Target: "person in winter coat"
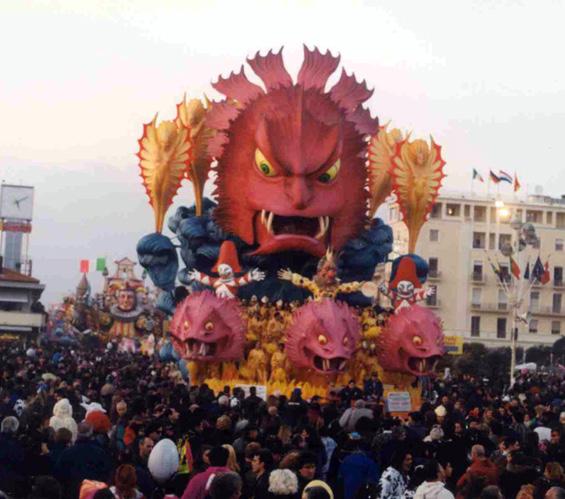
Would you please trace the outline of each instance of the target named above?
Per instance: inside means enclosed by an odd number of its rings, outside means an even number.
[[[0,490],[8,493],[12,493],[16,490],[18,483],[24,479],[24,464],[25,454],[24,449],[16,437],[19,426],[19,422],[17,418],[13,416],[8,416],[3,419],[0,426]]]
[[[67,428],[72,434],[72,441],[75,442],[77,438],[77,424],[73,417],[73,409],[68,399],[64,398],[55,403],[53,410],[53,416],[50,418],[49,425],[55,432],[61,428]]]
[[[441,465],[435,460],[429,460],[424,467],[424,482],[415,490],[414,499],[454,499],[454,495],[450,491],[445,488],[443,472]]]
[[[471,457],[472,463],[466,471],[457,482],[457,489],[459,490],[466,486],[471,480],[471,479],[479,477],[484,479],[485,485],[497,485],[498,477],[498,469],[495,464],[486,457],[484,447],[481,445],[474,445],[471,450]]]
[[[216,446],[210,452],[210,462],[211,466],[204,471],[195,475],[188,484],[181,499],[204,499],[209,493],[210,486],[215,476],[221,473],[227,473],[231,471],[227,466],[227,464],[229,457],[229,451],[221,446]]]
[[[390,466],[382,473],[379,483],[381,491],[380,499],[395,499],[403,497],[408,485],[409,477],[413,462],[413,457],[411,452],[406,448],[401,447],[397,449],[392,458]]]
[[[370,409],[366,408],[364,400],[355,400],[353,407],[348,408],[343,414],[339,420],[339,425],[347,432],[351,432],[355,431],[355,427],[358,420],[363,417],[373,419],[373,413]]]
[[[380,473],[378,465],[364,452],[360,449],[361,435],[354,433],[349,436],[349,439],[346,445],[351,449],[351,453],[344,459],[339,468],[339,478],[342,480],[345,499],[351,499],[355,497],[358,491],[367,483],[377,483]]]

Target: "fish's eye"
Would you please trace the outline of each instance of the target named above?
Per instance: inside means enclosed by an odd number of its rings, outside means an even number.
[[[327,337],[324,335],[319,335],[318,340],[321,346],[322,345],[326,345],[328,341]]]
[[[346,346],[349,344],[349,337],[347,336],[345,336],[343,340],[343,345]]]
[[[190,324],[188,320],[185,320],[182,325],[183,329],[188,330],[190,329]]]
[[[338,159],[332,166],[323,173],[322,174],[318,176],[318,180],[322,183],[327,184],[333,181],[336,177],[340,169],[341,164],[340,163],[340,159]]]
[[[213,322],[209,321],[204,325],[205,330],[210,331],[214,329],[214,325]]]
[[[414,336],[412,339],[413,344],[417,346],[418,346],[422,345],[423,341],[421,337],[419,336]]]
[[[256,166],[260,173],[268,177],[272,177],[276,175],[276,171],[258,147],[255,151],[255,160]]]

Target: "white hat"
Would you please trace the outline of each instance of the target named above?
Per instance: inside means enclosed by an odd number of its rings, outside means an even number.
[[[444,417],[447,415],[447,411],[445,407],[443,405],[439,405],[434,411],[437,417]]]
[[[179,465],[179,457],[177,448],[172,440],[168,439],[163,439],[155,445],[149,456],[148,463],[148,468],[152,476],[157,482],[162,483],[166,482],[177,470]]]

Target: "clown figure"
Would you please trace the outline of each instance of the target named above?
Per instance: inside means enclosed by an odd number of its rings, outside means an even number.
[[[220,253],[217,261],[211,271],[219,274],[218,278],[212,277],[195,270],[190,271],[187,275],[189,279],[214,288],[216,295],[220,297],[231,298],[235,298],[237,294],[237,288],[246,285],[253,281],[262,281],[266,275],[258,269],[253,269],[241,277],[237,277],[234,275],[241,272],[241,268],[239,262],[235,245],[232,241],[224,241],[220,248]]]
[[[407,256],[401,258],[395,275],[392,281],[389,282],[388,286],[384,283],[379,286],[380,291],[391,300],[391,301],[396,314],[403,308],[409,307],[420,301],[424,300],[425,298],[434,294],[434,288],[423,289],[420,281],[417,276],[416,265],[413,259]]]

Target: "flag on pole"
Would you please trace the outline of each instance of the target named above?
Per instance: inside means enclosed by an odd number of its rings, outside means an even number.
[[[500,178],[490,170],[489,173],[489,177],[492,182],[496,184],[497,184],[500,182]]]
[[[513,182],[512,176],[506,172],[501,170],[499,170],[499,176],[498,174],[499,181],[503,181],[512,184]]]
[[[514,192],[516,192],[521,189],[521,185],[519,181],[516,173],[515,172],[514,179]]]
[[[484,179],[483,178],[476,169],[473,168],[473,174],[472,179],[474,180],[476,179],[481,182],[484,183]]]
[[[540,280],[540,283],[543,285],[547,284],[550,280],[550,274],[549,270],[548,261],[546,261],[544,266],[544,270],[542,276]]]
[[[106,267],[106,258],[104,257],[98,257],[96,261],[96,271],[104,271]]]
[[[543,277],[545,270],[543,265],[539,257],[539,255],[534,265],[531,273],[531,277],[532,281],[536,280],[540,282]]]
[[[517,279],[519,279],[521,274],[521,271],[519,266],[515,260],[511,257],[510,258],[510,267],[512,275]]]
[[[80,263],[80,272],[83,273],[88,273],[89,271],[89,260],[81,260]]]
[[[530,278],[530,266],[528,261],[524,274],[524,279],[529,280]]]

